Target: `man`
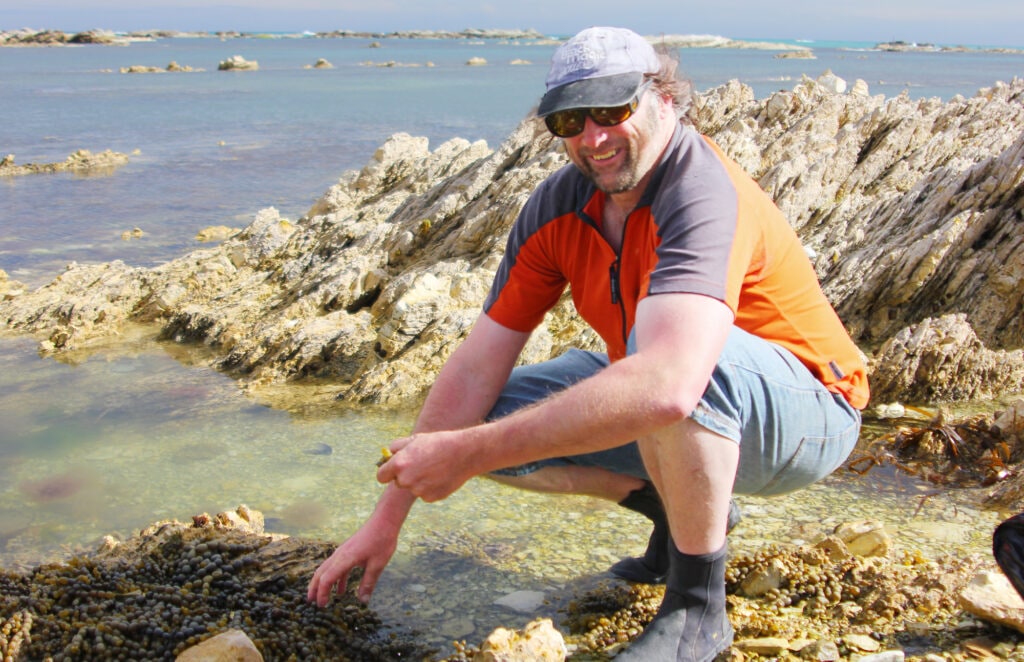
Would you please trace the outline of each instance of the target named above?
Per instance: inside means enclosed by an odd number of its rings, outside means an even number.
[[[868,392],[864,362],[823,294],[797,236],[765,193],[690,124],[690,85],[675,78],[676,61],[627,29],[589,28],[556,49],[538,114],[561,139],[572,163],[547,179],[527,202],[510,234],[507,250],[479,320],[443,368],[424,405],[413,435],[390,445],[395,455],[378,470],[378,480],[389,484],[368,522],[319,567],[309,585],[309,598],[322,605],[345,585],[353,567],[365,569],[357,594],[365,602],[397,545],[398,533],[415,499],[440,501],[473,477],[484,474],[521,488],[604,497],[648,515],[656,525],[645,557],[617,563],[616,570],[667,582],[665,596],[654,621],[620,657],[624,660],[710,660],[731,644],[733,633],[725,609],[726,538],[732,493],[776,494],[808,485],[837,469],[855,445]],[[531,332],[569,284],[577,310],[607,343],[608,355],[573,350],[549,362],[512,369]]]

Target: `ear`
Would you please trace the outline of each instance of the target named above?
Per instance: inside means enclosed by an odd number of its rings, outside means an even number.
[[[656,97],[659,117],[663,119],[667,117],[672,117],[674,121],[676,115],[675,113],[674,102],[671,96],[665,95],[659,95]]]

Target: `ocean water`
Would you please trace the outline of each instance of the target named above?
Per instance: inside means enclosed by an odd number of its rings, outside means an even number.
[[[0,270],[34,287],[50,281],[68,262],[117,261],[152,266],[198,248],[194,234],[210,225],[244,226],[267,205],[297,219],[344,171],[364,166],[384,139],[398,131],[428,137],[432,148],[455,136],[496,146],[531,110],[542,91],[551,45],[432,40],[381,40],[379,48],[362,39],[178,39],[116,47],[0,48],[0,155],[13,154],[17,164],[61,161],[78,148],[131,153],[129,164],[103,176],[39,175],[0,179]],[[381,489],[373,479],[379,448],[411,427],[414,412],[378,412],[340,407],[272,406],[242,392],[232,380],[205,367],[202,349],[155,341],[143,333],[108,347],[58,360],[38,358],[31,338],[0,338],[0,566],[17,568],[94,546],[103,535],[126,536],[158,519],[231,509],[242,503],[264,512],[272,530],[340,542],[367,517]],[[596,578],[615,559],[642,549],[648,530],[635,515],[590,500],[523,494],[479,479],[442,504],[416,505],[399,550],[372,603],[385,619],[421,629],[441,647],[455,638],[478,639],[498,625],[527,623],[534,614],[513,614],[492,604],[514,590],[540,590],[551,599],[541,610],[556,610],[581,577]],[[759,98],[830,70],[852,82],[861,77],[875,94],[951,98],[1024,73],[1024,56],[989,53],[881,53],[863,44],[813,44],[817,60],[783,60],[769,50],[682,50],[682,65],[701,91],[735,78],[752,86]],[[736,535],[735,549],[755,548],[767,540],[798,540],[847,512],[884,520],[903,543],[937,553],[954,547],[984,552],[995,517],[905,479],[884,474],[864,480],[839,474],[791,499],[741,500],[749,522]],[[121,66],[165,66],[172,61],[205,72],[120,75]],[[260,63],[257,72],[218,72],[217,63],[236,54]],[[321,57],[334,64],[334,69],[306,69]],[[123,231],[142,229],[142,238],[122,240]],[[487,66],[467,66],[472,57],[486,58]]]

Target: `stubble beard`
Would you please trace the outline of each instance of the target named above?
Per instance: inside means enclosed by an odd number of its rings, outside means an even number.
[[[600,172],[591,165],[589,161],[582,156],[574,160],[577,166],[582,172],[599,190],[609,195],[623,193],[631,190],[638,185],[642,178],[644,173],[640,172],[639,148],[635,141],[630,139],[626,145],[623,161],[615,173],[607,172]]]

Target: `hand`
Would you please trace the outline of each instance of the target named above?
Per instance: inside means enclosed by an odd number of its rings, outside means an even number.
[[[390,445],[393,456],[378,469],[377,478],[380,483],[394,482],[395,486],[408,491],[427,502],[434,502],[446,498],[459,489],[463,484],[476,475],[471,462],[476,454],[461,449],[467,448],[466,438],[471,429],[457,431],[450,431],[419,434],[397,440]]]
[[[341,594],[346,590],[349,574],[355,568],[360,567],[364,570],[357,592],[358,599],[364,603],[369,602],[379,577],[396,550],[399,530],[371,517],[355,534],[339,546],[330,557],[321,564],[315,572],[308,586],[307,599],[322,607],[326,606],[333,592]]]

